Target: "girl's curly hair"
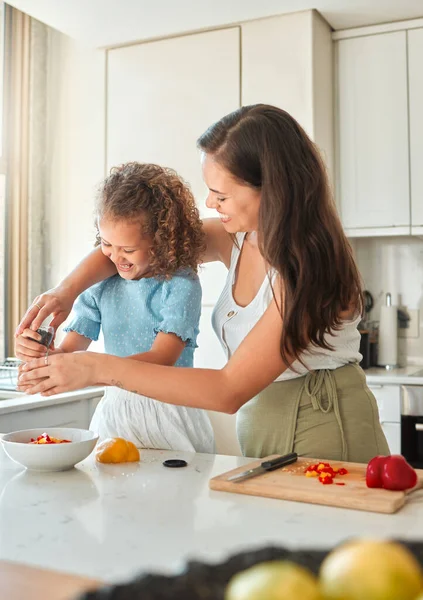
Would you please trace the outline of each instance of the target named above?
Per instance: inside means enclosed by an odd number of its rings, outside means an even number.
[[[202,227],[202,222],[191,191],[187,184],[182,180],[174,170],[153,164],[132,162],[111,169],[110,173],[101,186],[96,208],[96,246],[101,243],[97,222],[103,218],[134,221],[143,219],[142,232],[151,236],[153,241],[150,251],[150,271],[152,276],[167,279],[182,268],[190,268],[196,272],[205,248],[205,239]]]

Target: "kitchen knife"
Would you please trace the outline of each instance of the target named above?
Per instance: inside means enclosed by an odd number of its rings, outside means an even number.
[[[252,477],[269,472],[290,464],[298,460],[298,456],[296,452],[285,455],[277,457],[271,460],[266,461],[262,462],[259,466],[240,473],[235,475],[228,478],[227,481],[235,482],[239,482]]]

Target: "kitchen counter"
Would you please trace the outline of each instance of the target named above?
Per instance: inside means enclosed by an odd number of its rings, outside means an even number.
[[[381,385],[385,384],[402,385],[418,385],[423,386],[423,366],[416,365],[399,368],[388,369],[373,367],[365,370],[366,377],[368,385]],[[415,373],[419,373],[419,376],[414,376]]]
[[[10,460],[0,447],[0,559],[13,561],[112,582],[124,580],[141,571],[176,573],[188,559],[215,561],[224,560],[229,554],[270,544],[284,545],[290,548],[329,548],[352,536],[383,536],[413,540],[422,539],[422,533],[416,525],[423,516],[423,491],[415,492],[401,511],[393,516],[212,491],[207,486],[211,477],[247,463],[249,459],[238,457],[158,451],[142,451],[141,463],[118,465],[100,465],[91,456],[69,472],[47,474],[28,472]],[[162,465],[163,460],[177,457],[186,458],[189,467],[169,470]]]
[[[43,397],[39,394],[32,395],[28,395],[14,391],[0,390],[0,415],[19,411],[63,404],[71,402],[75,402],[97,396],[101,396],[103,392],[104,387],[92,387],[74,391],[47,397]],[[3,399],[8,396],[9,394],[11,398]]]

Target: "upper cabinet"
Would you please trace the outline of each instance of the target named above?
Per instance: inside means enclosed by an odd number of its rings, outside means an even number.
[[[331,175],[333,171],[333,46],[331,29],[317,11],[306,11],[297,13],[248,22],[241,25],[242,38],[241,91],[242,105],[261,103],[272,104],[285,110],[295,117],[321,150]]]
[[[407,72],[407,35],[404,31],[341,40],[337,43],[338,105],[337,125],[338,139],[338,180],[337,192],[343,224],[348,235],[385,235],[408,234],[410,229],[409,152],[408,127]]]
[[[334,33],[336,68],[336,139],[337,157],[336,174],[338,202],[344,227],[351,237],[370,236],[423,234],[423,71],[422,67],[423,49],[423,18],[412,22],[395,23]]]
[[[411,187],[411,233],[423,235],[423,28],[408,31],[409,88],[409,108],[410,130],[410,165]]]

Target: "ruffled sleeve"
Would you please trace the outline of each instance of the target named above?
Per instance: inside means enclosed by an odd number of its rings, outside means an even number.
[[[161,319],[159,325],[155,328],[155,332],[172,333],[176,335],[190,347],[194,348],[198,347],[196,343],[199,330],[198,328],[201,311],[201,302],[202,294],[201,285],[198,276],[192,272],[183,272],[185,273],[175,275],[171,280],[165,282],[162,289],[161,307],[160,314]]]
[[[73,331],[93,341],[97,341],[99,336],[101,325],[101,313],[99,307],[99,286],[96,284],[81,294],[77,299],[74,305],[72,318],[70,322],[64,329],[65,332]]]

